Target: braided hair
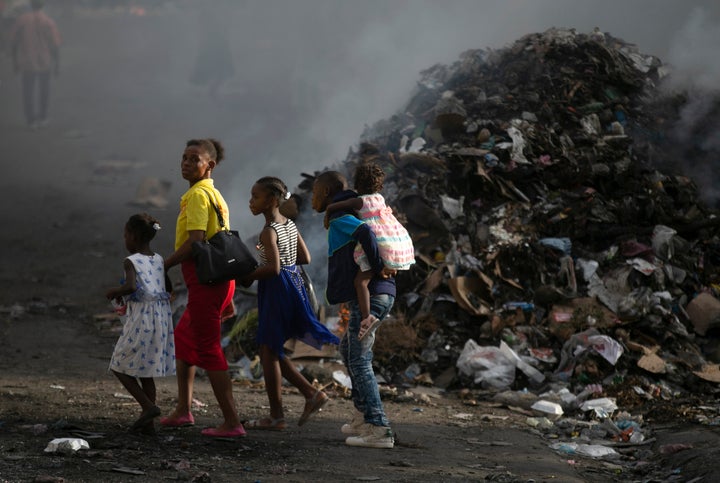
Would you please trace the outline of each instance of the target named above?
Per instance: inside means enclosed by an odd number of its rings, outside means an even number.
[[[137,242],[144,243],[149,243],[155,236],[160,227],[158,220],[146,213],[132,215],[127,222],[125,227],[127,231],[133,235]]]
[[[267,176],[259,179],[256,183],[269,191],[271,195],[278,199],[281,203],[289,198],[289,193],[287,187],[283,181],[276,177]]]

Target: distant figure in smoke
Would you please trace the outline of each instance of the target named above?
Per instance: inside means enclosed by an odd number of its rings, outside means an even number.
[[[205,27],[201,32],[200,41],[194,67],[190,79],[193,84],[207,87],[208,95],[214,100],[218,100],[218,93],[223,84],[234,76],[235,69],[228,39],[217,13],[205,12],[200,20]]]
[[[131,430],[154,434],[153,420],[160,415],[160,410],[156,404],[156,389],[154,378],[175,375],[175,356],[172,313],[166,282],[163,257],[151,250],[150,243],[160,228],[158,220],[144,213],[131,216],[125,225],[124,234],[125,245],[130,255],[124,261],[124,279],[121,285],[107,290],[106,297],[116,303],[119,310],[125,317],[123,329],[114,349],[109,368],[140,405],[143,411],[137,421],[131,426]]]
[[[31,11],[27,12],[20,16],[11,29],[9,35],[9,43],[15,71],[21,74],[22,80],[24,112],[28,125],[33,128],[41,127],[47,124],[47,114],[49,98],[49,88],[51,71],[58,77],[60,64],[59,49],[61,41],[58,29],[54,21],[42,11],[44,0],[31,0]],[[38,90],[38,97],[36,103],[36,85]]]

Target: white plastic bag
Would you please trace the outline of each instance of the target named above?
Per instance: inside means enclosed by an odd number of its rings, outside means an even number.
[[[83,439],[77,438],[56,438],[49,442],[44,451],[50,453],[60,452],[61,453],[73,453],[82,449],[90,449],[89,443]]]
[[[456,364],[461,373],[468,376],[474,376],[474,383],[479,383],[484,387],[489,387],[499,389],[509,388],[515,380],[515,361],[508,359],[498,347],[487,346],[481,347],[474,340],[470,339],[466,343],[463,350],[458,359]]]

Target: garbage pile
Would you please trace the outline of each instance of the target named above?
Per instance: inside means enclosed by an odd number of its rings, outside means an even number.
[[[665,103],[659,87],[668,70],[657,57],[641,54],[636,47],[599,30],[586,35],[571,29],[552,29],[523,37],[505,48],[465,51],[453,65],[437,65],[425,70],[404,110],[365,129],[359,146],[334,168],[351,177],[357,163],[371,158],[387,172],[383,195],[413,237],[418,261],[412,269],[398,275],[399,296],[392,319],[381,327],[375,350],[378,373],[391,383],[411,385],[420,382],[448,388],[468,387],[499,391],[559,383],[577,394],[590,384],[601,384],[601,395],[613,394],[619,403],[635,405],[653,398],[670,398],[682,392],[713,393],[720,378],[717,328],[720,323],[718,218],[701,200],[696,184],[687,176],[663,173],[652,164],[666,141],[665,133],[681,107],[678,102]],[[306,175],[295,194],[306,201],[312,186],[312,175]]]

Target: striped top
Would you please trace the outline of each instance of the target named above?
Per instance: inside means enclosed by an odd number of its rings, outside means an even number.
[[[298,232],[296,226],[292,220],[289,219],[283,224],[271,222],[268,226],[276,232],[277,236],[277,242],[281,267],[295,265],[297,256],[297,246]],[[258,241],[257,248],[260,260],[264,264],[268,263],[265,253],[265,248],[260,240]]]

